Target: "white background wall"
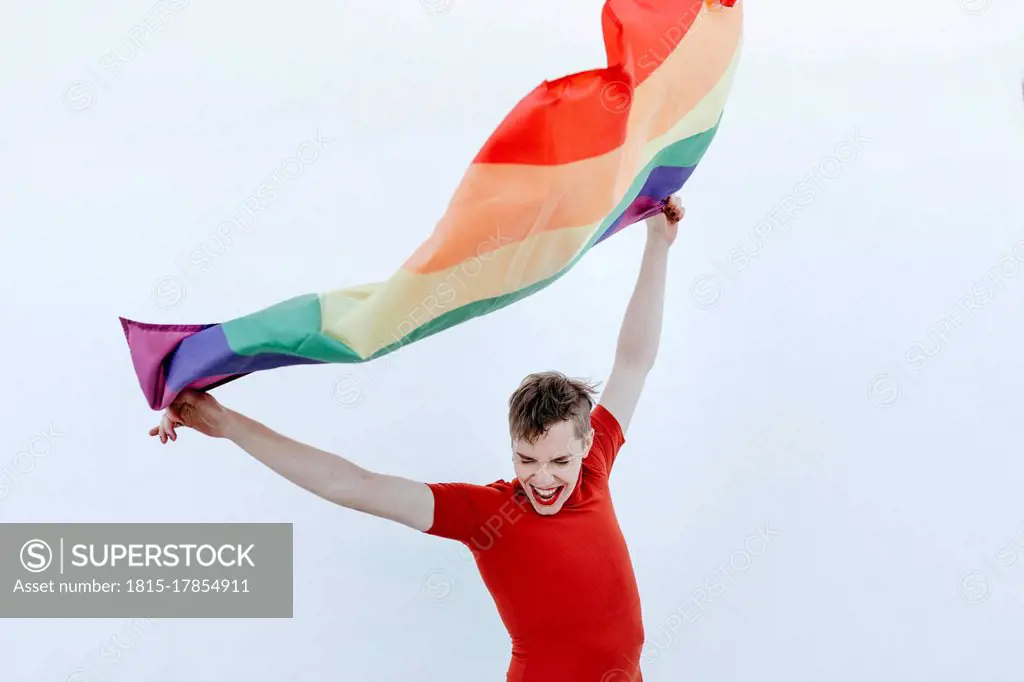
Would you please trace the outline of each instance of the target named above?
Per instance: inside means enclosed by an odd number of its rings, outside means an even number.
[[[1024,286],[1024,102],[1024,6],[1014,0],[915,0],[873,6],[852,0],[749,3],[745,55],[720,135],[682,196],[689,213],[672,257],[663,348],[616,471],[613,490],[644,598],[647,679],[1020,680],[1024,603],[1024,470],[1020,431]],[[145,436],[154,419],[137,386],[116,316],[159,322],[218,322],[291,296],[383,279],[426,237],[480,144],[515,102],[541,80],[604,65],[597,1],[468,0],[245,3],[236,0],[186,1],[155,35],[135,28],[154,6],[125,0],[5,3],[0,24],[0,132],[4,381],[0,457],[8,489],[0,502],[1,522],[291,522],[295,529],[295,617],[290,620],[0,620],[0,678],[24,681],[123,682],[503,679],[509,645],[489,597],[458,546],[335,507],[283,481],[229,444],[186,435],[166,447]],[[217,398],[281,431],[379,470],[425,480],[491,481],[512,476],[506,445],[505,401],[524,373],[552,368],[605,380],[644,242],[639,227],[605,242],[556,285],[513,307],[416,344],[386,363],[263,372],[217,390]],[[213,244],[217,226],[317,130],[333,140],[265,213],[204,271],[180,271],[192,250]],[[783,228],[758,238],[755,228],[814,172],[815,200]],[[26,473],[12,462],[38,433],[59,433]],[[990,291],[969,315],[952,309],[987,278]],[[773,539],[757,556],[743,555],[744,542],[767,524]],[[867,142],[844,163],[827,160],[857,131]],[[126,58],[115,75],[104,60],[115,48]],[[708,578],[723,586],[696,606]],[[99,654],[116,637],[117,661]]]

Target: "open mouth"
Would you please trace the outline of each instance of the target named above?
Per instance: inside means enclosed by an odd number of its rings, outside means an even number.
[[[538,503],[545,506],[553,504],[565,486],[563,485],[551,488],[541,488],[531,485],[534,496]]]

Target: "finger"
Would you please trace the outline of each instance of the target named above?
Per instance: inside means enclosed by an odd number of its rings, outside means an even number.
[[[159,427],[154,427],[150,429],[148,433],[150,436],[154,436],[158,435],[159,431]]]

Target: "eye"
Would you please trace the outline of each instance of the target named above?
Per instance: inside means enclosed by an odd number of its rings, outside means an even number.
[[[568,465],[567,464],[571,461],[569,459],[561,458],[562,459],[555,460],[554,463],[560,466]]]

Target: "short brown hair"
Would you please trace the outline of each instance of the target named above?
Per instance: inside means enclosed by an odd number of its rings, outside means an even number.
[[[546,433],[551,426],[566,420],[573,420],[576,438],[583,438],[590,428],[590,415],[597,392],[597,384],[583,380],[570,378],[560,372],[548,371],[528,375],[509,399],[509,422],[510,434],[513,442],[521,439],[531,443]]]

